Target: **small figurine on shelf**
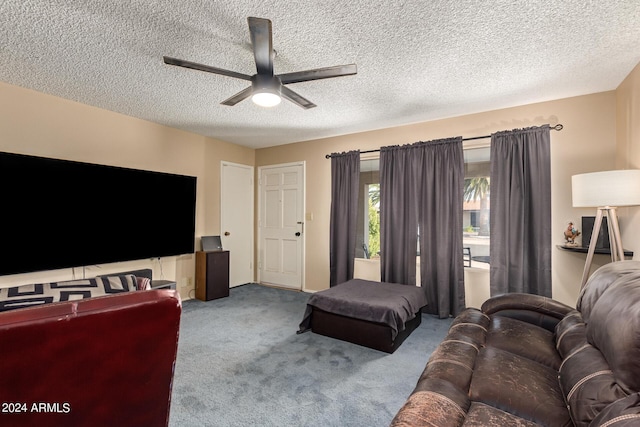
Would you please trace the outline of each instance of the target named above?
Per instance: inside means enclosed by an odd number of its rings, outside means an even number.
[[[565,246],[569,246],[574,247],[578,245],[575,241],[575,238],[579,236],[581,233],[574,226],[573,222],[569,221],[567,227],[564,232],[565,244]]]

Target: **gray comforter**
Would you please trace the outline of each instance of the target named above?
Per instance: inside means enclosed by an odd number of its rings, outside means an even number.
[[[427,303],[423,288],[398,284],[353,279],[329,289],[317,292],[309,298],[302,322],[300,323],[298,333],[303,333],[310,329],[312,311],[314,307],[330,313],[388,325],[392,331],[392,340],[396,338],[397,333],[403,330],[406,321],[414,318]]]

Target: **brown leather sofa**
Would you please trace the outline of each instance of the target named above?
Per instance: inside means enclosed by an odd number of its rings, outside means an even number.
[[[468,309],[455,318],[446,338],[433,353],[413,392],[392,421],[392,426],[590,426],[613,427],[640,426],[640,261],[623,261],[605,265],[594,273],[580,295],[575,309],[548,298],[526,294],[508,294],[488,299],[480,309]]]
[[[0,426],[168,426],[174,366],[176,357],[181,309],[180,296],[173,290],[151,290],[140,292],[127,292],[75,301],[61,302],[3,312],[0,317]]]

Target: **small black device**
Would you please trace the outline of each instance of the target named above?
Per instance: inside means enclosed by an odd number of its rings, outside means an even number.
[[[591,239],[595,221],[595,216],[582,216],[582,246],[588,248],[590,244]],[[608,228],[607,218],[605,215],[602,219],[602,223],[600,229],[599,234],[597,237],[595,249],[606,249],[610,248],[610,242]]]
[[[202,251],[222,251],[223,249],[220,236],[216,235],[217,236],[201,236]]]

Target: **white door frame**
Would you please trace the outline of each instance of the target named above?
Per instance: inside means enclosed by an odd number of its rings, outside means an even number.
[[[262,184],[261,179],[263,170],[270,169],[294,166],[302,166],[302,202],[303,222],[301,266],[301,290],[306,291],[305,281],[306,261],[306,231],[305,227],[306,219],[306,161],[286,163],[262,166],[258,167],[257,175],[258,177],[258,212],[256,225],[262,216]],[[258,240],[257,256],[258,262],[260,264],[262,251],[261,227],[257,225],[258,235],[257,242]],[[259,265],[257,269],[257,281],[261,282],[262,267]]]
[[[251,193],[255,195],[254,174],[254,167],[249,165],[230,162],[222,160],[220,163],[220,201],[225,200],[226,188],[224,181],[224,166],[226,165],[250,170],[251,174]],[[253,281],[255,276],[255,235],[254,231],[255,217],[254,196],[251,196],[249,211],[252,217],[248,229],[249,229],[251,245],[250,250],[250,262],[252,273],[251,281]],[[223,227],[224,223],[224,210],[222,207],[222,203],[220,203],[220,233],[222,234],[224,231]]]

